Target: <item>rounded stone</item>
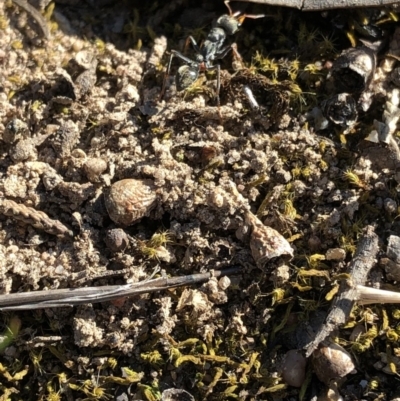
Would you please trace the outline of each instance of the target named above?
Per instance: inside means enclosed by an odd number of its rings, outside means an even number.
[[[114,183],[105,195],[105,202],[106,208],[111,219],[117,224],[123,226],[128,226],[134,223],[143,217],[148,215],[151,210],[155,207],[157,198],[156,188],[152,180],[146,179],[124,179]]]

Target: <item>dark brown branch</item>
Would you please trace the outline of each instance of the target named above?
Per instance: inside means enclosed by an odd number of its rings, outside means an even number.
[[[364,230],[363,236],[360,238],[355,255],[348,267],[348,272],[351,277],[351,281],[342,281],[337,295],[332,305],[329,313],[324,323],[320,329],[316,334],[315,338],[305,347],[307,358],[315,350],[322,341],[341,325],[345,323],[348,319],[353,306],[359,295],[357,290],[357,286],[361,286],[365,284],[369,273],[371,269],[376,262],[376,256],[378,252],[378,236],[376,235],[372,226],[367,226]]]
[[[109,301],[115,299],[147,293],[155,292],[178,287],[191,285],[207,281],[213,277],[219,277],[236,274],[241,271],[241,267],[236,266],[222,270],[216,270],[210,273],[196,274],[178,277],[168,278],[159,278],[132,284],[108,286],[89,287],[30,292],[0,295],[0,311],[28,310],[47,308],[73,306],[82,304]]]

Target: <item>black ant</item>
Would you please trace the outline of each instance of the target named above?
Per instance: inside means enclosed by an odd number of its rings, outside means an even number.
[[[233,13],[229,5],[230,0],[225,0],[224,2],[229,11],[229,15],[225,14],[218,18],[215,25],[210,31],[201,47],[199,47],[195,39],[191,36],[187,39],[187,43],[190,41],[196,53],[194,60],[187,57],[178,51],[172,49],[160,97],[161,99],[164,95],[167,77],[170,75],[170,71],[173,58],[177,57],[184,61],[186,64],[180,67],[176,74],[176,82],[177,90],[180,91],[187,88],[197,80],[200,72],[217,70],[217,81],[216,96],[218,108],[220,104],[219,96],[220,88],[220,64],[213,65],[212,62],[223,58],[232,50],[236,59],[242,60],[236,49],[236,43],[224,47],[224,43],[227,37],[235,34],[245,19],[248,18],[256,19],[266,16],[262,14],[256,15],[252,15],[244,14],[242,16],[240,11]]]

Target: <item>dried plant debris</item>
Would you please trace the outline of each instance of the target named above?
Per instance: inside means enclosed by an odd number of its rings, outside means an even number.
[[[51,234],[62,236],[72,236],[73,232],[63,225],[60,221],[51,219],[46,213],[37,210],[33,208],[18,204],[12,200],[2,199],[0,201],[0,213],[13,218],[18,221],[21,221],[25,223],[30,224],[34,227],[45,231]]]
[[[166,81],[164,98],[160,97],[171,49],[176,49],[193,61],[196,52],[184,43],[190,34],[198,44],[208,37],[214,20],[229,13],[224,2],[172,1],[167,4],[117,2],[22,0],[1,2],[0,11],[0,294],[20,309],[2,315],[0,380],[5,399],[64,399],[211,400],[311,399],[325,395],[331,399],[394,399],[399,394],[393,376],[399,374],[399,308],[384,301],[397,299],[400,259],[398,254],[400,158],[398,149],[400,33],[396,8],[361,9],[308,14],[280,7],[231,2],[232,15],[269,15],[261,19],[247,18],[234,37],[234,53],[213,62],[220,65],[219,108],[217,102],[217,73],[200,69],[197,80],[180,92],[174,77],[187,60],[174,61]],[[21,299],[29,295],[57,297],[60,290],[65,297],[40,306],[61,306],[25,312]],[[359,258],[366,230],[373,232],[374,252]],[[159,285],[150,292],[140,291],[155,280]],[[331,319],[333,309],[340,309],[340,317]],[[127,287],[142,289],[129,294]]]
[[[356,123],[358,118],[357,105],[355,100],[350,94],[346,93],[341,93],[322,102],[321,107],[322,112],[325,117],[332,122],[346,129],[352,128]]]
[[[347,49],[343,51],[333,64],[330,73],[334,82],[337,92],[348,92],[354,94],[359,94],[368,89],[374,76],[376,67],[376,51],[370,48],[363,46],[365,47],[359,47]]]

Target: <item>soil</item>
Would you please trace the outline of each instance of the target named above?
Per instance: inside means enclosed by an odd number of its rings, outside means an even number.
[[[198,80],[180,92],[176,89],[177,69],[190,61],[174,56],[170,73],[166,75],[171,48],[194,60],[194,46],[184,44],[190,34],[202,45],[218,17],[228,12],[223,2],[182,0],[159,2],[38,0],[30,2],[5,0],[0,7],[0,304],[18,306],[15,294],[54,290],[131,285],[153,279],[209,273],[211,278],[205,282],[96,303],[95,298],[78,306],[53,308],[32,304],[30,310],[1,311],[0,361],[0,400],[305,400],[398,400],[400,312],[394,304],[361,306],[356,303],[345,325],[338,326],[309,359],[304,349],[317,333],[343,280],[352,281],[348,269],[365,230],[374,231],[380,241],[366,286],[398,291],[400,257],[396,247],[386,248],[400,236],[399,181],[400,156],[396,124],[400,115],[396,71],[399,53],[396,9],[368,9],[303,13],[297,10],[246,3],[231,3],[233,10],[265,18],[246,18],[238,31],[226,43],[236,42],[238,54],[230,52],[220,61],[220,90],[217,94],[217,70],[201,71]],[[234,267],[235,273],[219,277],[213,272]],[[354,46],[362,53],[354,66]],[[348,91],[341,89],[349,80],[352,85]]]

